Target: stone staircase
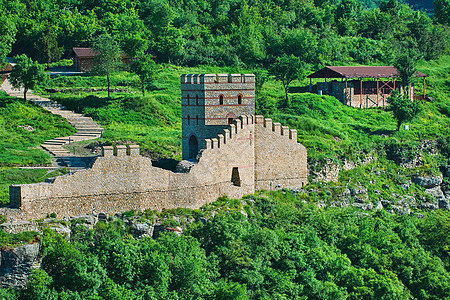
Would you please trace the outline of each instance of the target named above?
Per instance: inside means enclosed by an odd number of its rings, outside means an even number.
[[[64,145],[68,145],[73,142],[96,139],[102,136],[103,128],[91,118],[82,115],[66,109],[65,107],[52,100],[35,95],[28,91],[27,95],[27,99],[42,107],[50,112],[61,116],[67,119],[70,124],[76,128],[77,132],[73,135],[64,137],[60,137],[45,141],[40,146],[56,157],[56,162],[61,166],[76,168],[85,168],[90,166],[94,158],[88,157],[79,157],[71,155],[71,152],[63,147]],[[9,80],[5,80],[1,87],[5,92],[12,96],[23,98],[23,90],[19,89],[14,89],[10,84]]]

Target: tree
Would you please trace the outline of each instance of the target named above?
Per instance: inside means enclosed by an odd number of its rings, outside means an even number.
[[[402,95],[396,91],[393,91],[387,101],[389,105],[388,110],[392,112],[395,119],[397,119],[397,131],[399,131],[402,123],[406,121],[411,121],[420,113],[421,109],[418,102],[414,102],[406,95]]]
[[[407,91],[407,95],[411,94],[410,93],[412,80],[417,70],[415,64],[415,60],[412,55],[411,55],[407,53],[402,55],[401,55],[394,64],[402,81],[402,83],[404,87],[408,87]]]
[[[289,85],[295,80],[300,80],[304,75],[302,66],[302,62],[300,58],[293,55],[289,56],[285,54],[282,56],[277,58],[275,62],[270,69],[270,73],[276,78],[274,79],[281,81],[285,91],[285,96],[286,104],[290,103],[289,102],[288,95]]]
[[[151,55],[146,55],[140,59],[133,62],[131,66],[131,70],[138,76],[141,82],[141,88],[143,96],[145,96],[145,89],[148,84],[155,78],[157,72],[157,68],[156,64],[152,59]]]
[[[15,23],[13,22],[11,17],[5,16],[1,16],[0,14],[0,67],[4,64],[6,56],[11,50],[12,44],[13,44],[15,40],[16,28]]]
[[[16,65],[13,66],[9,79],[14,88],[18,88],[23,87],[24,91],[24,99],[27,100],[26,95],[29,89],[34,89],[37,84],[42,81],[46,79],[46,75],[44,71],[44,67],[26,56],[27,55],[23,54],[14,58]]]
[[[47,25],[42,33],[40,38],[35,42],[35,46],[36,50],[40,53],[39,57],[47,64],[47,68],[51,67],[50,66],[50,62],[57,61],[61,58],[64,48],[58,46],[57,35],[55,31],[53,26]]]
[[[95,52],[95,58],[94,56],[95,64],[95,70],[101,74],[106,75],[108,87],[107,88],[108,94],[108,98],[110,98],[110,74],[116,70],[120,66],[121,62],[121,50],[119,45],[111,35],[107,34],[103,34],[96,38],[93,44],[93,48]]]
[[[434,11],[434,17],[436,21],[442,24],[450,25],[450,0],[435,0],[434,3],[435,8]]]

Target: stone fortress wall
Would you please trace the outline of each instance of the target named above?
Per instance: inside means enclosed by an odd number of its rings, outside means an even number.
[[[245,114],[232,120],[232,124],[222,125],[221,132],[212,138],[205,138],[197,157],[197,161],[187,173],[178,173],[152,166],[151,159],[139,155],[139,146],[135,145],[128,146],[104,147],[103,156],[98,158],[91,168],[55,178],[53,182],[17,185],[10,186],[10,201],[13,209],[3,209],[0,213],[20,219],[36,219],[45,217],[49,213],[55,212],[59,217],[83,215],[94,212],[111,214],[131,210],[155,209],[160,210],[181,207],[198,208],[225,195],[236,198],[253,193],[258,189],[302,188],[307,182],[307,155],[305,147],[297,142],[297,131],[260,116]]]

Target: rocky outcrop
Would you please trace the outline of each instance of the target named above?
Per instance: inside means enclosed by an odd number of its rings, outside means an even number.
[[[412,182],[427,189],[434,188],[440,186],[442,183],[442,177],[434,176],[416,176],[412,178]]]
[[[23,288],[27,284],[29,275],[31,274],[31,269],[39,265],[39,254],[40,244],[36,242],[37,243],[27,244],[11,249],[1,249],[0,280],[4,289],[10,287],[15,288]]]

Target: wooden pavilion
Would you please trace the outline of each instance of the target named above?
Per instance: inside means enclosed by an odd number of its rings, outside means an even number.
[[[396,79],[400,78],[396,68],[392,66],[328,66],[308,76],[310,79],[310,91],[312,91],[312,78],[324,78],[325,82],[317,82],[317,92],[333,96],[340,100],[345,105],[362,108],[386,106],[386,100],[393,90],[398,90],[403,94],[403,88]],[[423,77],[423,96],[425,99],[425,78],[429,76],[418,71],[414,77]],[[413,101],[414,93],[414,87],[412,86],[409,94]],[[338,81],[339,77],[342,80]]]

